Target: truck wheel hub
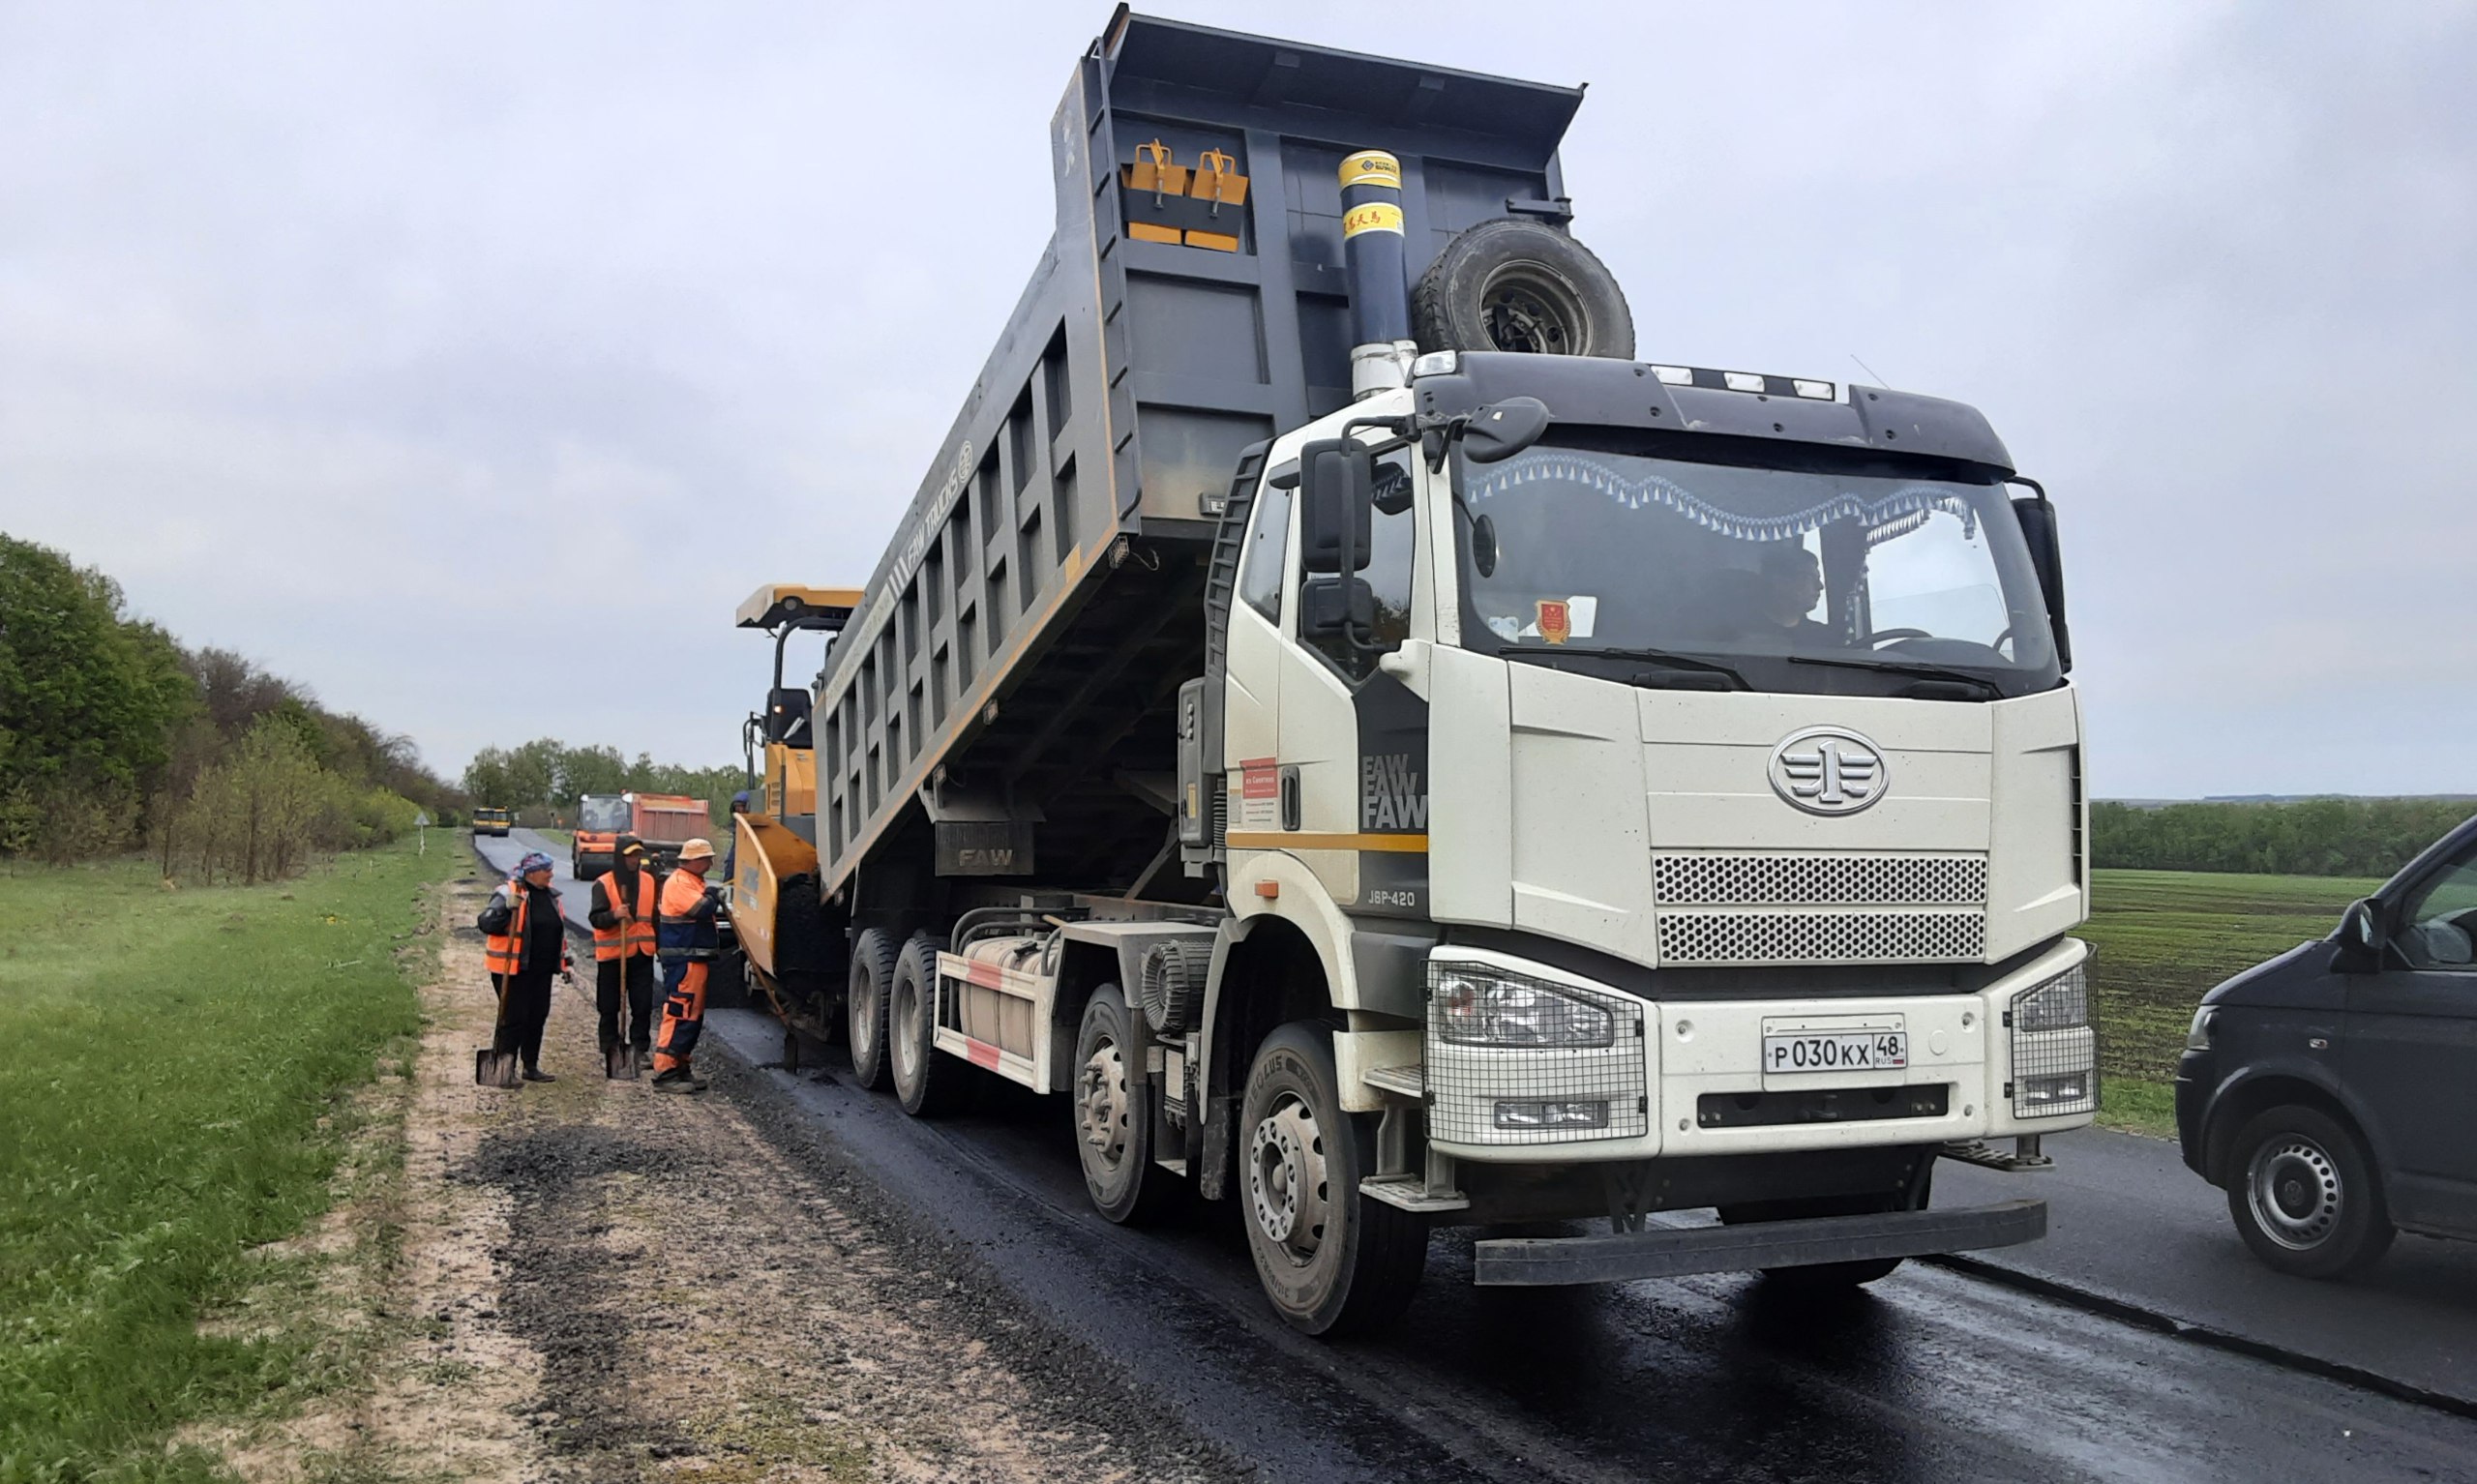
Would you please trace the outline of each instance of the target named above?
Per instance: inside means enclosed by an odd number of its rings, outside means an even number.
[[[1250,1202],[1259,1230],[1295,1262],[1303,1263],[1313,1258],[1324,1237],[1328,1209],[1327,1170],[1320,1131],[1312,1113],[1297,1098],[1287,1098],[1260,1122],[1252,1134],[1249,1167]]]
[[[2248,1181],[2250,1206],[2263,1232],[2284,1247],[2300,1250],[2312,1248],[2326,1239],[2338,1223],[2343,1209],[2343,1190],[2336,1165],[2327,1152],[2310,1140],[2292,1136],[2263,1148],[2255,1157]]]
[[[1115,1165],[1124,1150],[1126,1125],[1123,1060],[1115,1043],[1104,1039],[1088,1057],[1080,1073],[1079,1122],[1086,1143],[1100,1156],[1105,1164]]]

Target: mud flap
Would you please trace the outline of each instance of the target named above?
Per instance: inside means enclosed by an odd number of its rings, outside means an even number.
[[[513,1089],[522,1087],[520,1060],[518,1054],[513,1051],[502,1053],[482,1047],[475,1052],[475,1081],[478,1085]]]

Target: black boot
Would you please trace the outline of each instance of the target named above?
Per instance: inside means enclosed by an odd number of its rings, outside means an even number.
[[[548,1083],[556,1082],[554,1075],[541,1071],[537,1066],[528,1066],[523,1069],[522,1079],[529,1082]]]

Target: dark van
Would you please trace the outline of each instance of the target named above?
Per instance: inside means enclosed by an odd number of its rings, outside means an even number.
[[[2434,1236],[2477,1238],[2477,818],[2469,819],[2421,854],[2373,896],[2349,905],[2330,938],[2306,944],[2230,979],[2209,993],[2195,1014],[2175,1084],[2182,1157],[2201,1177],[2225,1190],[2233,1222],[2254,1255],[2278,1270],[2312,1277],[2337,1277],[2378,1260],[2399,1229]]]

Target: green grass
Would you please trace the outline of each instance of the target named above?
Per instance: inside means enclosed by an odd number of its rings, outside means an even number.
[[[2304,942],[2328,935],[2344,905],[2381,884],[2372,879],[2119,870],[2094,872],[2094,913],[2080,933],[2097,945],[2096,989],[2106,1119],[2154,1132],[2173,1130],[2166,1092],[2193,1011],[2203,994],[2226,977]]]
[[[293,1387],[319,1385],[318,1357],[279,1326],[257,1336],[200,1332],[199,1316],[277,1278],[252,1249],[295,1233],[328,1205],[351,1091],[372,1077],[377,1055],[420,1024],[413,975],[431,967],[430,950],[410,951],[422,884],[464,871],[470,858],[452,846],[418,856],[409,843],[347,856],[303,879],[274,886],[166,891],[143,864],[0,875],[0,1484],[103,1479],[183,1479],[214,1476],[214,1462],[197,1448],[165,1449],[168,1434],[188,1420],[244,1413]]]

